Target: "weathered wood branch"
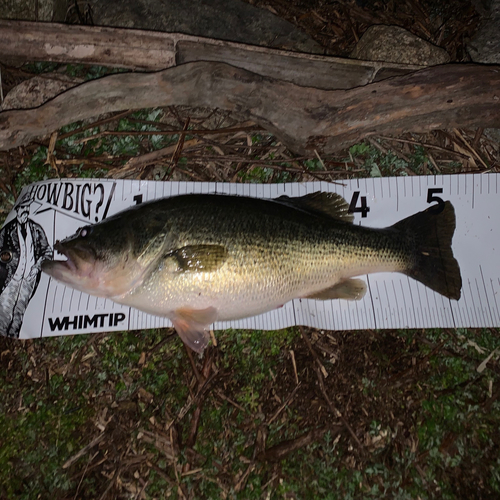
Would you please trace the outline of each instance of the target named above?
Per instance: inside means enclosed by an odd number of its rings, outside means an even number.
[[[204,61],[223,62],[263,75],[292,82],[299,85],[325,89],[347,89],[421,69],[420,66],[364,61],[292,52],[176,33],[169,33],[131,29],[0,20],[0,60],[16,58],[23,61],[48,61],[66,63],[78,63],[123,68],[139,71],[155,71],[190,62]]]
[[[50,133],[64,125],[110,112],[173,105],[204,106],[232,111],[256,122],[274,134],[285,144],[296,152],[305,153],[313,151],[333,152],[374,134],[398,134],[408,131],[422,131],[441,128],[478,126],[485,127],[500,127],[500,66],[454,65],[439,66],[345,91],[328,91],[307,87],[301,87],[285,81],[265,77],[222,63],[200,62],[191,63],[150,74],[117,74],[83,84],[68,91],[36,109],[0,112],[0,149],[8,149],[29,143],[33,139]]]

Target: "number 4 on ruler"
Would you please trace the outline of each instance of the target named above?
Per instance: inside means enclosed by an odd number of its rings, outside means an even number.
[[[362,218],[367,218],[367,213],[371,210],[367,205],[366,196],[361,196],[361,206],[359,207],[356,206],[358,202],[360,192],[356,190],[353,194],[350,204],[348,212],[353,213],[361,213]]]

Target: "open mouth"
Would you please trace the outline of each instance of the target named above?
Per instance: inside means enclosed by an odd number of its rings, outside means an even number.
[[[42,270],[53,277],[57,277],[61,276],[63,272],[68,271],[72,273],[76,273],[78,269],[75,260],[71,256],[71,252],[66,248],[62,245],[60,241],[57,241],[54,246],[54,250],[63,257],[67,260],[59,260],[51,259],[53,260],[46,259],[42,264]]]
[[[57,260],[50,261],[62,265],[68,268],[68,270],[74,271],[78,270],[76,264],[72,258],[69,251],[62,245],[60,241],[56,241],[54,246],[54,250],[59,254],[66,258],[66,260]]]

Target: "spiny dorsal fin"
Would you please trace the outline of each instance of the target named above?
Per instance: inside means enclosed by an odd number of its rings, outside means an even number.
[[[335,219],[348,223],[352,223],[354,219],[353,214],[349,213],[349,205],[343,197],[335,193],[316,192],[300,197],[289,197],[284,195],[274,200],[280,203],[314,214],[326,215]]]

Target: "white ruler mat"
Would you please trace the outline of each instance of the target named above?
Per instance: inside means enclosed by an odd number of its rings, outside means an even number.
[[[15,208],[9,215],[0,236],[1,263],[0,284],[5,289],[9,253],[5,253],[9,226],[11,237],[18,217],[18,205],[29,207],[29,219],[44,231],[49,245],[72,234],[81,226],[98,221],[135,204],[157,198],[189,193],[221,193],[268,198],[274,198],[285,194],[292,197],[319,191],[340,193],[355,209],[355,224],[377,227],[386,227],[441,200],[450,200],[455,208],[457,225],[452,244],[453,252],[460,266],[463,283],[460,301],[449,300],[412,279],[397,273],[383,273],[364,276],[368,284],[368,292],[361,301],[320,301],[298,298],[281,308],[259,316],[237,321],[216,323],[213,328],[277,329],[298,325],[334,330],[453,327],[500,327],[500,198],[499,194],[500,174],[464,174],[456,175],[379,178],[340,181],[336,184],[320,182],[262,185],[252,184],[166,182],[119,180],[80,179],[44,181],[25,187]],[[116,304],[109,300],[93,297],[60,284],[41,272],[40,280],[32,297],[23,298],[28,304],[24,312],[3,290],[0,300],[1,333],[28,338],[96,332],[159,328],[171,326],[169,320]],[[23,309],[21,292],[17,291],[17,299]],[[18,306],[17,315],[9,310]]]

